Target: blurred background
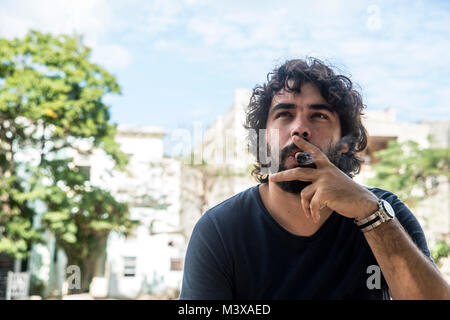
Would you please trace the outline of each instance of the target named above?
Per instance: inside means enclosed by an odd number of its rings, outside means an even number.
[[[314,56],[330,64],[339,72],[350,77],[362,94],[366,109],[364,121],[369,134],[368,148],[363,152],[364,164],[356,180],[361,183],[390,190],[411,208],[424,229],[433,258],[448,282],[450,278],[450,113],[450,3],[446,1],[306,1],[218,1],[198,0],[151,1],[136,0],[122,1],[91,0],[66,1],[0,0],[0,299],[176,299],[180,291],[186,246],[196,221],[209,208],[257,183],[249,174],[254,160],[247,150],[246,133],[242,126],[252,87],[265,82],[268,72],[288,59]]]

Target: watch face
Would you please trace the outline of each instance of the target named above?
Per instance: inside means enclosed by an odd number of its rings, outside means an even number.
[[[391,217],[393,218],[395,215],[395,213],[392,207],[387,201],[383,200],[381,200],[383,207],[384,208],[386,213]]]

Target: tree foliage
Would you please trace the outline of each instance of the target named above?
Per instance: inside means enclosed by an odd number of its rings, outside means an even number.
[[[376,173],[375,177],[369,180],[369,184],[388,190],[395,190],[396,194],[411,208],[416,207],[419,202],[436,192],[439,181],[439,177],[443,176],[450,177],[450,148],[421,148],[417,142],[409,141],[401,143],[397,141],[393,140],[388,143],[388,148],[377,152],[375,156],[381,160],[373,165],[373,169]]]
[[[431,250],[431,256],[436,264],[441,268],[442,264],[441,259],[446,257],[449,255],[450,251],[450,244],[443,240],[441,240],[436,243],[435,247]]]
[[[32,243],[40,241],[42,229],[33,229],[33,220],[37,214],[36,203],[42,201],[47,209],[41,218],[42,226],[51,231],[55,235],[58,247],[63,248],[71,264],[83,265],[82,261],[94,260],[98,254],[97,248],[103,248],[110,231],[115,230],[127,233],[137,224],[128,219],[128,205],[117,202],[110,193],[89,184],[89,174],[77,165],[75,156],[88,156],[96,149],[102,149],[114,162],[116,170],[125,168],[128,160],[114,140],[116,126],[110,123],[109,107],[103,101],[104,95],[121,92],[115,77],[97,64],[90,62],[90,49],[83,45],[81,36],[54,36],[31,30],[24,38],[11,40],[0,38],[0,251],[22,259],[28,254]]]

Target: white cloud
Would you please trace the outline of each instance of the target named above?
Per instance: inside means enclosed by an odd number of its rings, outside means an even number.
[[[153,36],[163,33],[174,27],[178,26],[182,23],[180,17],[183,13],[184,4],[179,0],[165,1],[167,0],[154,0],[150,1],[134,1],[132,4],[133,16],[126,22],[129,28],[137,32]]]
[[[117,70],[118,69],[123,69],[127,67],[131,64],[132,60],[132,55],[130,51],[124,47],[119,45],[113,44],[99,44],[101,45],[96,45],[95,50],[92,51],[92,60],[97,63],[109,69]]]
[[[104,0],[81,0],[77,1],[63,0],[58,1],[44,0],[37,1],[29,0],[24,1],[5,1],[0,12],[0,35],[9,38],[21,36],[30,28],[34,28],[44,32],[59,33],[86,33],[88,37],[96,39],[105,34],[108,30],[112,22],[110,9]],[[16,28],[10,26],[11,21]],[[16,26],[23,26],[18,28]]]
[[[0,36],[9,38],[13,38],[17,36],[21,37],[26,34],[28,30],[31,26],[31,23],[27,19],[18,17],[10,16],[4,11],[0,11]]]
[[[204,5],[212,2],[210,1],[212,0],[185,0],[182,2],[188,6],[193,6]]]
[[[112,9],[106,0],[80,0],[76,1],[66,0],[60,0],[56,1],[48,0],[41,0],[39,1],[29,0],[23,1],[5,1],[0,12],[0,36],[8,38],[22,37],[27,33],[29,29],[34,29],[55,34],[82,34],[85,44],[93,49],[93,56],[96,61],[111,68],[122,68],[130,64],[132,55],[127,49],[116,43],[110,43],[105,40],[109,32],[115,29],[115,21]]]
[[[246,34],[245,34],[235,25],[228,23],[225,21],[218,21],[214,19],[201,19],[195,18],[188,22],[187,28],[191,32],[202,37],[207,46],[214,46],[225,47],[228,49],[240,49],[248,47],[252,45],[251,41]]]
[[[160,51],[167,51],[174,50],[177,48],[177,44],[175,42],[166,40],[167,39],[161,39],[154,41],[152,48],[157,50]]]

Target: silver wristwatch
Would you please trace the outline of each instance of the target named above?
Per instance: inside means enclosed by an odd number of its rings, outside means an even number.
[[[372,230],[376,228],[380,225],[386,222],[391,220],[395,217],[395,213],[391,205],[386,201],[382,199],[378,199],[378,208],[374,213],[367,217],[360,220],[354,220],[355,224],[359,227],[362,232],[366,232]]]

